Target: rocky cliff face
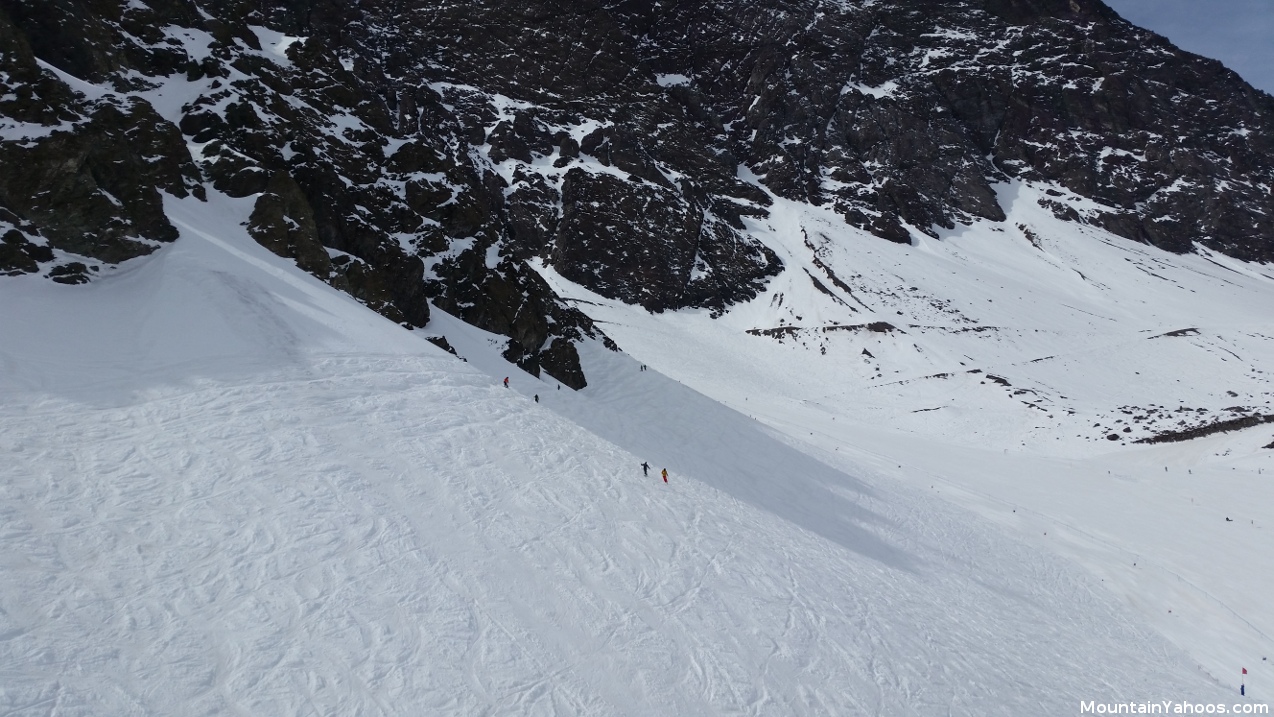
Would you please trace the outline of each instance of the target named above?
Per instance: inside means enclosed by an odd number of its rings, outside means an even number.
[[[782,266],[776,254],[748,232],[748,217],[766,214],[770,194],[834,207],[849,223],[896,242],[976,219],[1003,220],[996,187],[1015,179],[1057,186],[1056,214],[1177,252],[1190,251],[1195,242],[1246,260],[1274,260],[1274,101],[1213,61],[1182,53],[1157,36],[1129,25],[1096,0],[971,0],[967,2],[779,0],[753,2],[475,2],[266,0],[0,0],[0,272],[44,271],[57,281],[90,280],[96,264],[140,256],[177,237],[163,213],[161,194],[201,196],[207,186],[235,197],[257,197],[248,230],[260,243],[406,326],[424,326],[430,303],[508,339],[506,358],[577,387],[585,384],[574,343],[599,333],[586,317],[556,298],[532,266],[537,261],[597,293],[658,311],[699,306],[716,312],[753,297]]]

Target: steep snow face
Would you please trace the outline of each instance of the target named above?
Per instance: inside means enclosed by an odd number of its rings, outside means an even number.
[[[1069,713],[1079,700],[1178,699],[1221,703],[1226,692],[1084,571],[925,491],[899,484],[872,466],[847,472],[810,457],[761,424],[619,354],[585,346],[599,384],[578,394],[518,373],[501,389],[503,341],[437,312],[435,322],[470,363],[448,356],[253,243],[240,226],[248,205],[213,195],[211,203],[173,202],[168,208],[183,236],[173,245],[85,287],[54,286],[21,279],[0,285],[0,500],[5,550],[0,565],[0,705],[6,713],[111,714],[739,714],[1008,715]],[[671,471],[668,485],[640,473],[642,459]]]
[[[932,238],[914,232],[912,245],[887,245],[850,229],[821,209],[774,198],[771,219],[749,223],[788,267],[763,295],[715,320],[700,311],[653,316],[590,294],[541,267],[561,295],[571,296],[634,358],[769,427],[813,454],[856,475],[871,469],[963,505],[1004,527],[1029,544],[1048,548],[1083,565],[1209,670],[1237,689],[1241,666],[1268,665],[1274,617],[1266,602],[1272,585],[1265,565],[1274,546],[1268,515],[1274,506],[1274,452],[1270,381],[1274,373],[1274,275],[1266,265],[1243,263],[1200,249],[1197,255],[1172,255],[1089,228],[1077,228],[1054,218],[1056,204],[1084,211],[1084,201],[1053,186],[1014,183],[998,187],[1007,222],[980,223]],[[1201,436],[1185,442],[1136,442]]]
[[[303,363],[310,354],[345,353],[372,345],[376,353],[419,352],[420,342],[406,333],[385,330],[385,322],[352,301],[324,289],[257,244],[236,243],[223,237],[240,237],[252,208],[252,198],[235,200],[218,194],[213,205],[168,199],[166,211],[187,240],[151,259],[126,262],[97,281],[94,287],[67,289],[31,276],[12,278],[0,287],[3,305],[0,317],[5,388],[11,391],[37,391],[84,400],[127,401],[132,393],[166,382],[186,382],[203,377],[219,377]]]

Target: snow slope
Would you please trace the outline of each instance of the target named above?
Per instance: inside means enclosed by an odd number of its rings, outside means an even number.
[[[251,204],[217,197],[208,205],[175,201],[169,207],[182,239],[87,286],[67,287],[18,278],[0,285],[0,636],[0,714],[119,715],[139,714],[970,715],[1070,714],[1083,700],[1175,699],[1220,702],[1230,693],[1085,570],[940,497],[865,465],[847,473],[746,415],[596,346],[589,353],[591,388],[578,395],[518,372],[506,391],[490,337],[438,313],[437,326],[470,361],[463,363],[366,310],[252,243],[240,227]],[[668,486],[640,474],[642,459],[673,472]]]
[[[771,217],[750,227],[783,257],[787,268],[762,296],[715,319],[694,310],[657,316],[596,296],[541,267],[541,272],[636,359],[775,430],[803,451],[855,476],[877,471],[883,484],[900,482],[971,509],[1031,545],[1063,556],[1084,568],[1236,693],[1244,666],[1268,697],[1274,678],[1274,615],[1271,609],[1274,484],[1274,423],[1179,443],[1135,444],[1134,440],[1239,417],[1269,415],[1274,371],[1274,273],[1266,266],[1245,264],[1201,250],[1198,255],[1178,256],[1055,219],[1045,202],[1083,203],[1056,188],[1007,183],[1000,190],[1008,221],[967,226],[935,240],[917,233],[911,246],[894,245],[848,228],[833,212],[776,198]]]

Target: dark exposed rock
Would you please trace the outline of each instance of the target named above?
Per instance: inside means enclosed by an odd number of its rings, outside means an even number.
[[[600,338],[609,345],[613,346],[582,313],[557,299],[544,281],[524,263],[515,259],[511,248],[501,249],[497,241],[500,234],[481,227],[470,248],[435,263],[431,270],[437,281],[429,283],[429,290],[437,307],[483,329],[509,337],[504,357],[536,376],[543,369],[569,386],[573,384],[568,373],[578,367],[578,358],[572,342],[591,336]],[[554,338],[566,338],[570,349],[558,349],[553,360],[541,361]]]
[[[1258,414],[1217,421],[1202,426],[1176,431],[1167,431],[1158,433],[1153,436],[1137,440],[1136,443],[1153,444],[1169,442],[1181,442],[1222,432],[1226,432],[1244,429],[1267,423],[1274,422],[1274,415]]]
[[[55,258],[53,252],[49,247],[33,243],[20,231],[16,229],[9,229],[0,236],[0,274],[7,275],[17,275],[25,273],[34,273],[39,271],[39,263],[51,261]]]
[[[765,329],[748,329],[746,333],[756,336],[764,336],[779,339],[780,343],[784,339],[795,335],[801,331],[801,327],[791,326],[784,326]]]
[[[19,0],[7,0],[1,6],[35,46],[39,47],[41,59],[73,75],[89,81],[104,82],[112,79],[112,75],[125,66],[107,23],[110,19],[118,20],[120,8],[116,3],[94,2],[78,2],[74,0],[52,0],[48,2],[23,2]]]
[[[896,241],[907,241],[902,221],[923,232],[975,217],[1002,219],[991,184],[1011,177],[1054,182],[1109,207],[1085,219],[1127,237],[1186,252],[1195,241],[1245,259],[1271,259],[1269,181],[1274,140],[1269,119],[1274,103],[1215,62],[1181,52],[1159,37],[1129,25],[1097,1],[927,3],[896,0],[870,4],[767,2],[732,10],[720,3],[620,3],[615,11],[622,25],[644,38],[641,47],[654,70],[690,76],[706,106],[731,123],[731,145],[778,194],[817,203],[831,201],[850,222]],[[1230,190],[1218,193],[1208,181],[1224,181]],[[1059,204],[1059,213],[1078,218],[1069,207]]]
[[[105,26],[88,6],[76,3],[5,3],[0,3],[0,115],[17,124],[0,147],[0,207],[36,228],[52,247],[113,263],[152,252],[158,242],[175,240],[177,233],[164,214],[160,192],[185,197],[198,179],[180,132],[161,118],[145,100],[114,97],[90,99],[76,93],[37,63],[37,57],[51,64],[97,76],[123,67],[101,35]]]
[[[567,172],[562,191],[562,216],[549,258],[560,274],[601,294],[658,311],[686,306],[721,306],[755,296],[767,278],[781,266],[771,250],[745,238],[670,187],[648,182],[626,182],[608,174],[590,174],[576,168]]]
[[[24,33],[10,19],[6,11],[7,3],[0,3],[0,116],[19,122],[50,126],[79,119],[78,105],[69,87],[41,68]]]
[[[684,305],[712,308],[715,314],[721,313],[727,306],[754,298],[763,290],[767,279],[781,271],[782,264],[777,255],[768,247],[737,232],[733,227],[710,212],[705,212],[698,236],[696,263],[683,295]]]
[[[299,186],[286,172],[276,172],[269,181],[264,192],[257,199],[247,227],[249,233],[256,241],[280,256],[294,258],[302,269],[324,278],[332,274],[333,266],[325,248],[319,241],[312,209]]]
[[[433,173],[445,171],[452,164],[446,156],[442,155],[425,143],[416,141],[406,141],[386,161],[387,168],[392,172],[400,174],[411,174],[419,172]]]
[[[430,336],[425,338],[426,340],[454,356],[458,356],[458,354],[448,341],[445,336]]]
[[[578,390],[586,387],[586,381],[580,362],[578,352],[573,344],[561,337],[556,337],[541,355],[540,361],[546,372],[570,388]]]
[[[661,311],[679,305],[693,268],[703,212],[682,201],[675,191],[652,184],[633,184],[605,174],[594,175],[573,168],[567,173],[562,192],[563,213],[558,233],[550,258],[553,264],[562,275],[605,296],[639,304],[652,311]]]
[[[491,160],[498,163],[508,159],[516,159],[529,164],[535,155],[546,156],[553,152],[552,138],[546,127],[528,112],[517,112],[512,121],[505,120],[498,123],[487,138],[487,142],[491,145],[489,156]]]
[[[580,145],[575,139],[569,136],[563,136],[559,144],[559,148],[558,152],[561,158],[566,159],[573,159],[578,157],[580,152]]]
[[[1172,331],[1149,337],[1151,339],[1167,337],[1181,337],[1197,335],[1200,333],[1198,329],[1191,327]]]
[[[90,282],[90,267],[80,262],[72,262],[52,268],[46,276],[56,283],[72,285],[84,284]]]
[[[543,178],[537,175],[521,175],[506,200],[510,245],[519,259],[527,259],[544,254],[557,234],[559,220],[556,209],[560,194]]]
[[[0,146],[0,164],[7,170],[0,174],[0,203],[24,219],[34,222],[53,247],[114,263],[152,252],[156,242],[174,241],[178,233],[164,214],[160,190],[179,197],[187,196],[186,179],[195,173],[179,131],[161,119],[147,103],[135,101],[120,106],[103,101],[72,131],[56,131],[29,144],[5,143]]]
[[[888,333],[898,331],[901,333],[905,333],[890,323],[882,321],[878,321],[865,324],[851,325],[834,325],[823,327],[823,332],[840,331],[856,331],[865,330],[876,333]]]

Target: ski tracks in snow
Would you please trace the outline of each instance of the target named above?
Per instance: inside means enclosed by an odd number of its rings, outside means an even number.
[[[912,569],[882,563],[697,480],[643,478],[634,456],[444,357],[333,358],[259,377],[151,390],[125,405],[105,409],[21,394],[0,408],[0,447],[9,460],[0,487],[5,552],[0,564],[0,714],[352,714],[577,715],[1018,714],[1117,692],[1125,684],[1178,686],[1193,673],[1063,568],[977,530],[957,527],[968,517],[922,509],[889,516],[875,537],[912,557]],[[724,432],[709,450],[747,453]],[[873,510],[893,499],[878,493]]]

